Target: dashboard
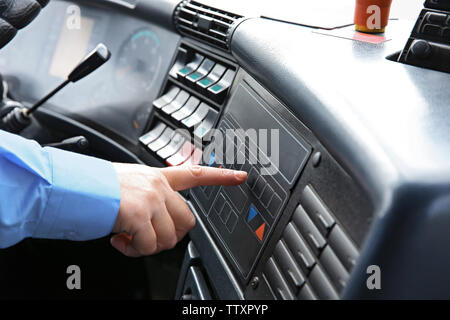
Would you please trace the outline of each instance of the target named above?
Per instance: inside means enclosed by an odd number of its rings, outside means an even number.
[[[198,187],[181,194],[197,217],[197,224],[182,251],[174,294],[175,299],[277,299],[281,300],[411,298],[450,298],[450,279],[447,275],[450,257],[444,245],[448,242],[450,178],[449,73],[444,59],[450,43],[444,32],[450,28],[450,15],[439,1],[399,1],[385,35],[367,36],[357,33],[345,14],[352,5],[339,5],[339,20],[322,10],[316,16],[309,14],[312,4],[297,4],[298,16],[274,9],[270,0],[258,7],[230,1],[172,0],[111,1],[93,2],[86,1],[52,1],[30,27],[18,34],[13,43],[0,51],[0,67],[14,97],[29,103],[35,102],[59,83],[76,63],[99,42],[104,42],[112,52],[111,61],[81,82],[71,85],[48,102],[36,116],[37,123],[60,136],[86,134],[94,141],[95,155],[114,161],[121,160],[160,167],[192,164],[245,170],[249,173],[247,182],[237,187]],[[383,290],[373,290],[365,285],[372,266],[382,269]],[[415,55],[413,46],[419,41],[428,41],[436,59]],[[441,19],[440,34],[427,35],[424,30],[436,15]]]

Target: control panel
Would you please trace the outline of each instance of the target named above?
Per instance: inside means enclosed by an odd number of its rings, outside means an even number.
[[[231,168],[248,172],[248,178],[245,184],[237,187],[213,186],[191,189],[191,196],[195,205],[225,253],[237,271],[243,284],[247,281],[274,228],[291,194],[291,190],[305,165],[312,149],[305,140],[271,109],[246,83],[239,83],[218,126],[218,137],[223,137],[221,145],[214,141],[205,149],[204,164],[210,166]]]
[[[284,300],[298,299],[303,300],[328,299],[338,299],[340,294],[345,287],[350,273],[358,258],[359,254],[357,247],[344,231],[343,227],[311,185],[307,185],[301,193],[300,202],[297,206],[290,221],[285,228],[272,254],[265,264],[263,271],[263,276],[273,292],[276,298]]]
[[[421,12],[405,48],[399,57],[399,61],[409,64],[450,73],[450,2],[446,1],[433,0],[429,0],[424,4],[428,8],[434,9],[425,9]]]
[[[141,144],[145,146],[146,150],[163,163],[170,166],[176,166],[184,164],[200,164],[203,152],[203,148],[208,142],[205,138],[216,125],[218,121],[228,94],[234,80],[237,69],[231,62],[204,53],[185,44],[181,44],[177,52],[175,60],[170,70],[163,92],[153,103],[154,113],[146,134],[140,138]]]

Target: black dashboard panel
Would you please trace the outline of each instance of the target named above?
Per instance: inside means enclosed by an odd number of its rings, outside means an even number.
[[[137,138],[142,134],[152,109],[151,103],[158,94],[179,40],[179,35],[157,25],[120,13],[124,10],[115,10],[104,7],[91,6],[86,2],[79,3],[54,0],[50,2],[30,28],[19,33],[13,44],[0,51],[0,64],[5,77],[11,76],[11,90],[13,94],[31,102],[37,101],[58,85],[83,56],[100,42],[105,43],[113,54],[111,60],[96,72],[78,83],[71,85],[48,102],[52,109],[116,134],[133,144],[137,144]]]
[[[240,83],[236,87],[218,127],[225,140],[224,149],[227,156],[236,155],[235,159],[226,159],[218,155],[217,148],[205,150],[206,165],[244,170],[250,174],[246,184],[238,187],[216,187],[196,188],[191,193],[199,206],[209,224],[240,273],[243,280],[247,280],[277,221],[290,195],[290,190],[307,161],[311,148],[303,139],[272,111],[268,105],[245,83]]]

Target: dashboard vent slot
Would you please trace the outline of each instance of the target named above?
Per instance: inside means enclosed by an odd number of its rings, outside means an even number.
[[[235,22],[242,18],[242,16],[234,14],[218,9],[207,6],[196,1],[190,1],[184,0],[178,7],[175,14],[175,23],[176,27],[181,34],[187,35],[216,46],[222,49],[229,50],[229,38],[232,27]]]

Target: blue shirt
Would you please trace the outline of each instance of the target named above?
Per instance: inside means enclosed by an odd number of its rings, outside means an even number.
[[[66,239],[80,241],[95,239],[108,235],[111,231],[116,220],[120,204],[120,187],[117,175],[111,163],[106,161],[48,147],[42,148],[38,143],[0,130],[0,248],[4,248],[15,244],[28,237],[54,239]]]

